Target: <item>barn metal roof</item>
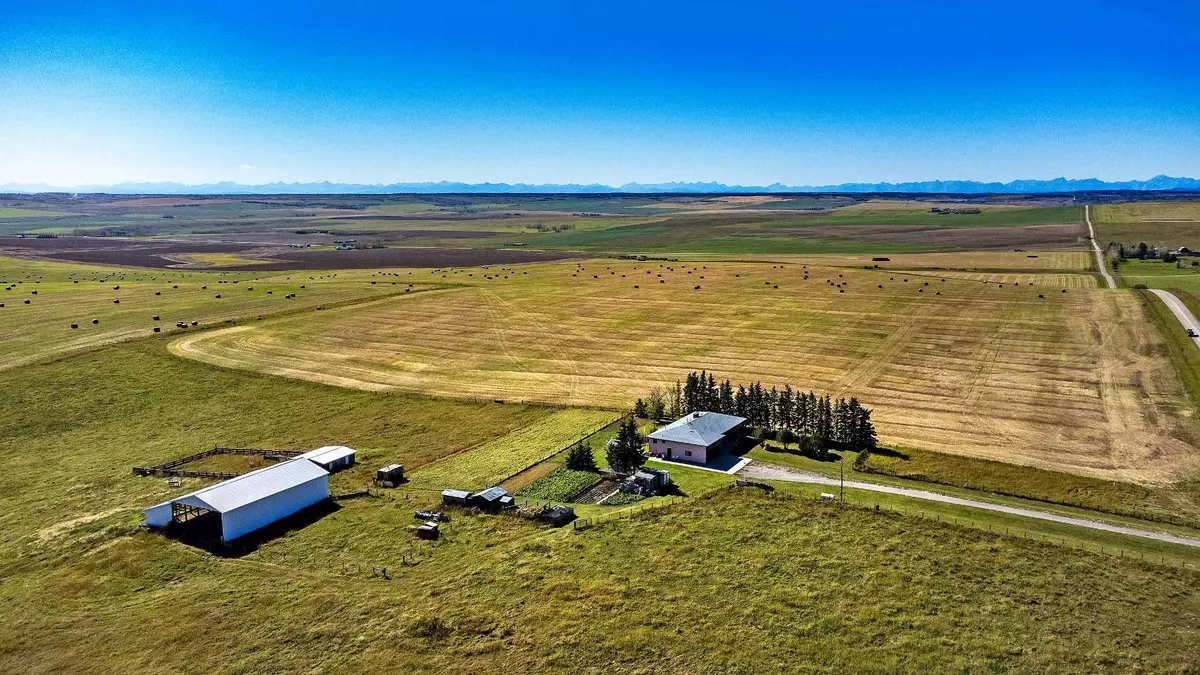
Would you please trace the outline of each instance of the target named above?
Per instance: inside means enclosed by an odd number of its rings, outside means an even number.
[[[336,445],[331,445],[318,448],[299,455],[298,458],[307,459],[322,464],[328,464],[355,455],[355,450],[346,446]]]
[[[478,497],[490,502],[498,500],[508,496],[507,491],[499,487],[491,487],[473,495],[473,497]]]
[[[167,502],[185,502],[222,513],[228,512],[329,474],[313,462],[295,458],[245,474],[173,499]]]
[[[718,441],[733,428],[745,422],[745,418],[714,412],[694,412],[650,434],[650,438],[694,445],[709,446]]]

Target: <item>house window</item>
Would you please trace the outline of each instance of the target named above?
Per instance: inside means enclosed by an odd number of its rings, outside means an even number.
[[[685,450],[685,455],[687,456],[691,456],[692,454],[693,453],[689,450]]]

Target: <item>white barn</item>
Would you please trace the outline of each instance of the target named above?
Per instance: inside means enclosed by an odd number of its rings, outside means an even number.
[[[146,525],[161,528],[174,524],[182,525],[206,518],[209,527],[215,527],[214,518],[219,520],[220,540],[226,543],[329,499],[328,472],[313,461],[296,458],[236,477],[145,509]]]
[[[306,459],[319,465],[327,471],[333,473],[348,468],[354,464],[356,456],[356,451],[346,446],[332,445],[318,448],[300,455],[299,458]]]

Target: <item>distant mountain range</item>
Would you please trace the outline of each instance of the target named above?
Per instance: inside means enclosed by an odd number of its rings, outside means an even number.
[[[1160,175],[1147,180],[1108,182],[1093,178],[1082,179],[1016,180],[1008,183],[967,181],[932,181],[897,183],[847,183],[819,186],[790,186],[777,183],[765,186],[732,186],[714,182],[629,183],[616,187],[599,184],[533,184],[437,182],[378,184],[323,183],[273,183],[254,185],[226,182],[192,185],[168,182],[160,183],[129,183],[64,187],[41,184],[0,184],[0,193],[35,193],[58,192],[123,194],[366,194],[528,193],[535,194],[560,193],[584,194],[591,193],[781,193],[804,192],[835,193],[876,193],[887,192],[949,194],[1011,193],[1026,194],[1124,190],[1147,191],[1200,191],[1200,179]]]

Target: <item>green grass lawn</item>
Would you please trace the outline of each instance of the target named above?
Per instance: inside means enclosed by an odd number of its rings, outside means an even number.
[[[1155,325],[1163,335],[1167,353],[1194,408],[1200,414],[1200,351],[1186,333],[1179,321],[1162,300],[1148,291],[1137,291],[1142,298],[1147,316]],[[1194,313],[1197,309],[1195,295],[1183,294],[1183,300]]]
[[[1140,284],[1150,288],[1174,290],[1200,291],[1200,266],[1192,266],[1191,262],[1200,262],[1198,258],[1182,258],[1180,267],[1173,263],[1166,263],[1159,260],[1145,260],[1129,259],[1120,264],[1120,277],[1123,285],[1129,287]]]

